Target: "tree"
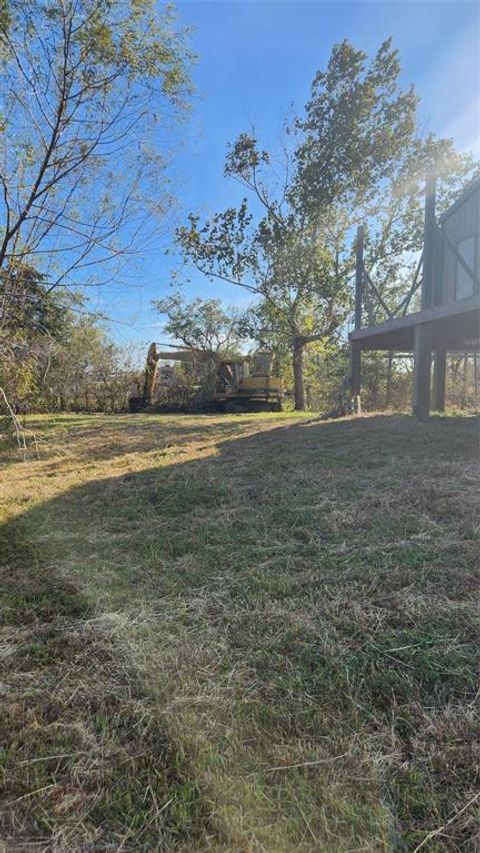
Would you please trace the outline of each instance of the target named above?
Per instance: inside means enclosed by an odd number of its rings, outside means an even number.
[[[194,214],[177,235],[186,257],[206,276],[239,285],[260,299],[274,331],[285,335],[292,355],[296,409],[304,409],[303,366],[304,347],[311,342],[331,339],[346,318],[351,299],[348,277],[351,271],[351,225],[374,210],[378,188],[390,178],[405,149],[414,138],[417,98],[411,88],[403,92],[399,84],[399,61],[390,41],[384,42],[371,62],[346,41],[334,47],[326,70],[317,73],[304,117],[296,122],[293,129],[294,149],[288,158],[281,192],[272,191],[275,167],[270,153],[260,148],[254,135],[242,133],[227,155],[226,174],[237,179],[250,194],[251,207],[245,199],[237,209],[230,208],[202,224]]]
[[[296,409],[303,409],[305,405],[303,382],[303,350],[308,343],[331,335],[344,318],[344,307],[347,297],[345,271],[347,266],[341,262],[339,253],[335,256],[332,246],[339,235],[323,235],[297,211],[286,197],[276,199],[269,195],[263,173],[269,170],[269,155],[259,150],[255,138],[243,133],[233,146],[227,158],[227,174],[238,178],[263,208],[263,215],[256,218],[249,211],[246,199],[237,210],[230,208],[200,226],[198,217],[191,214],[188,225],[179,230],[178,238],[186,256],[206,276],[238,285],[260,298],[263,308],[259,310],[271,328],[266,330],[257,328],[257,337],[269,331],[286,336],[293,361]]]
[[[49,293],[42,275],[38,273],[36,269],[27,265],[17,265],[14,270],[7,272],[0,270],[0,340],[11,340],[13,335],[20,335],[25,344],[29,337],[40,335],[55,334],[62,324],[62,303],[53,293]]]
[[[50,290],[60,285],[89,284],[91,271],[103,266],[103,281],[112,281],[140,241],[145,244],[156,231],[156,223],[168,206],[164,152],[159,151],[157,127],[164,126],[182,112],[189,89],[188,76],[189,56],[184,33],[177,30],[171,5],[159,12],[153,0],[4,0],[0,6],[0,55],[2,79],[2,99],[0,136],[0,269],[5,270],[4,287],[12,291],[18,282],[17,267],[32,266],[43,274]]]
[[[45,326],[17,326],[14,334],[9,334],[10,346],[4,348],[0,366],[0,384],[14,411],[118,411],[125,410],[128,398],[138,374],[133,368],[129,354],[113,343],[100,324],[100,318],[86,313],[77,305],[63,305],[56,324],[47,330]]]
[[[158,388],[156,396],[156,405],[163,409],[186,411],[201,408],[215,393],[221,381],[219,376],[230,372],[227,366],[221,366],[221,361],[238,359],[244,333],[243,316],[234,309],[226,310],[219,299],[195,299],[188,302],[179,290],[167,297],[153,302],[155,309],[167,319],[162,330],[182,343],[190,352],[176,368],[171,381]],[[147,357],[147,366],[145,374],[144,405],[151,405],[159,356],[153,343]]]
[[[61,339],[67,320],[68,306],[71,301],[71,297],[48,291],[42,276],[33,267],[25,265],[16,265],[15,270],[0,270],[0,384],[5,395],[7,390],[15,409],[18,405],[18,400],[27,398],[38,386],[39,365],[51,351],[55,342]]]
[[[314,217],[321,216],[334,204],[341,203],[351,213],[364,213],[378,203],[378,190],[393,174],[399,159],[417,135],[416,122],[417,97],[412,85],[403,91],[399,84],[400,66],[399,57],[390,38],[383,42],[371,62],[363,51],[357,50],[346,40],[334,46],[327,67],[317,73],[312,85],[311,98],[305,109],[305,116],[296,121],[300,137],[296,153],[296,193],[300,207]]]
[[[240,327],[241,319],[238,313],[233,310],[227,311],[223,308],[220,299],[209,299],[205,300],[198,298],[191,301],[186,301],[182,294],[177,291],[170,296],[153,302],[154,308],[161,314],[166,316],[167,321],[163,327],[164,332],[183,343],[188,348],[209,353],[227,355],[233,352],[237,354],[240,346]]]
[[[89,315],[79,315],[71,314],[62,339],[56,342],[49,355],[48,368],[40,370],[41,380],[36,402],[49,410],[100,411],[113,412],[125,409],[129,392],[135,373],[132,369],[127,353],[113,343],[96,318]]]

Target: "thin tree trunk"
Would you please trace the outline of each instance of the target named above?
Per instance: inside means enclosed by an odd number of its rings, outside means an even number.
[[[305,396],[303,370],[303,352],[304,346],[303,342],[298,339],[295,339],[293,345],[293,364],[295,411],[305,411]]]

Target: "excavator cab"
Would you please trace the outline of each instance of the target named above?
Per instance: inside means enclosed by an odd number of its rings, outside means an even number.
[[[242,380],[246,372],[246,362],[237,360],[227,361],[221,361],[217,364],[217,375],[216,392],[220,394],[225,394],[232,393]]]
[[[281,411],[283,399],[283,382],[281,378],[272,375],[272,356],[266,353],[258,353],[253,357],[252,370],[248,370],[248,360],[244,360],[241,364],[242,370],[238,375],[235,381],[217,401],[222,410],[232,413],[238,412],[271,411]]]

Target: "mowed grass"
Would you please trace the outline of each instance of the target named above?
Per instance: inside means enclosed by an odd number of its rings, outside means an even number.
[[[30,419],[28,427],[36,433],[40,458],[22,462],[5,446],[1,478],[2,648],[3,751],[1,755],[3,828],[7,849],[97,850],[354,851],[475,851],[480,849],[479,601],[480,537],[478,474],[478,419],[445,417],[420,426],[408,417],[379,415],[331,422],[279,414],[239,416],[68,416]]]

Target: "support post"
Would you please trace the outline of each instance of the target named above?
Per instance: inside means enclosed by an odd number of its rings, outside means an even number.
[[[435,213],[436,203],[436,166],[432,165],[429,169],[426,176],[425,191],[424,236],[423,263],[422,296],[422,308],[427,308],[433,306],[434,280],[434,268],[436,233],[436,217]]]
[[[353,410],[356,414],[361,414],[361,351],[359,343],[354,341],[350,345],[350,387]]]
[[[356,253],[355,293],[355,330],[361,329],[362,317],[363,295],[364,273],[364,261],[363,257],[364,247],[364,227],[360,225],[357,229],[356,241],[356,245],[355,249]]]
[[[434,391],[434,407],[435,411],[444,412],[445,410],[446,370],[446,358],[447,354],[445,350],[436,348],[434,356],[434,377],[433,381]]]
[[[356,256],[355,297],[355,313],[354,326],[355,330],[361,329],[362,319],[363,295],[364,277],[364,259],[363,255],[364,247],[364,227],[360,224],[357,229],[355,252]],[[361,352],[360,345],[356,342],[352,342],[350,352],[351,370],[350,368],[351,394],[353,409],[356,414],[361,414]]]
[[[428,420],[430,409],[431,383],[432,345],[431,333],[428,324],[416,324],[415,329],[414,376],[414,389],[413,412],[417,419],[421,421]]]

